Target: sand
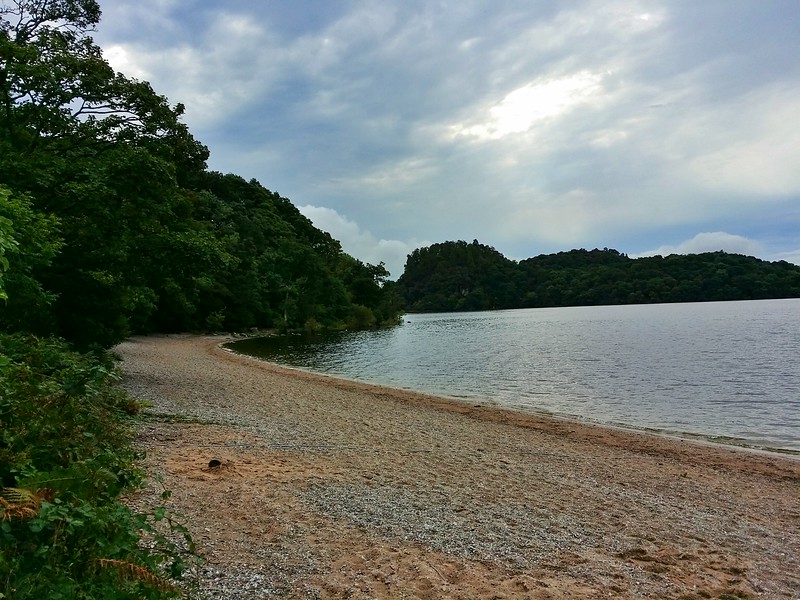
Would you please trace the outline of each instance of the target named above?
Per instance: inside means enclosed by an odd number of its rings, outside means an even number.
[[[164,487],[173,491],[167,506],[184,518],[208,563],[197,574],[202,592],[211,598],[800,598],[800,461],[796,457],[756,452],[579,423],[305,373],[238,356],[219,347],[223,337],[164,336],[132,338],[115,349],[123,358],[124,385],[133,395],[152,404],[136,441],[147,453],[145,465],[152,477],[150,488],[131,502],[151,505]]]

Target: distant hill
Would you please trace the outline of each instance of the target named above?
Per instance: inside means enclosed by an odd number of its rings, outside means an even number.
[[[518,262],[507,259],[498,251],[475,240],[471,244],[464,241],[447,241],[416,250],[408,256],[404,272],[398,281],[398,288],[404,299],[406,310],[413,312],[437,312],[562,306],[717,301],[800,297],[800,267],[784,261],[770,262],[749,256],[719,252],[697,254],[660,256],[633,259],[613,249],[578,249],[530,258]]]

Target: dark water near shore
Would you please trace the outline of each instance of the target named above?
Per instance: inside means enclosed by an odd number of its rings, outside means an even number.
[[[762,301],[534,309],[472,313],[407,315],[402,325],[390,330],[344,333],[310,339],[295,336],[244,340],[228,345],[231,349],[277,363],[343,377],[600,423],[689,435],[742,445],[800,452],[800,299]]]

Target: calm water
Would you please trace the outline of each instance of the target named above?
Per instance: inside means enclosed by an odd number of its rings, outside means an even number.
[[[533,309],[474,313],[407,315],[402,325],[390,330],[346,333],[310,340],[297,337],[244,340],[230,345],[231,349],[286,365],[349,378],[602,423],[699,436],[739,444],[800,452],[800,299],[764,301]]]

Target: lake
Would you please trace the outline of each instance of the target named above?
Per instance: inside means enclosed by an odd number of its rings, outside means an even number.
[[[529,309],[466,313],[407,314],[402,325],[386,330],[341,333],[312,338],[293,336],[247,339],[227,345],[232,350],[281,364],[326,374],[586,421],[687,436],[752,447],[800,452],[800,299],[755,301]]]

